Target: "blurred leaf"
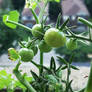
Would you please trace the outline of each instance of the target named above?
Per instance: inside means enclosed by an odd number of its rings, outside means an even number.
[[[73,61],[75,54],[73,52],[69,60],[70,65]]]
[[[37,80],[39,79],[38,75],[34,72],[32,70],[31,73],[34,79]]]
[[[56,24],[56,28],[59,28],[61,19],[61,12],[58,16]]]
[[[56,70],[56,66],[55,61],[53,57],[51,57],[50,66],[50,70],[56,71],[54,70]]]
[[[57,56],[59,62],[60,61],[62,63],[66,64],[67,66],[68,63],[64,58]]]
[[[14,48],[9,48],[8,51],[9,59],[13,61],[17,61],[15,60],[19,59],[19,56],[17,52]]]
[[[61,66],[57,69],[56,74],[60,79],[62,76],[62,66]]]
[[[12,88],[13,86],[14,80],[11,75],[12,74],[8,74],[5,70],[1,70],[0,73],[0,89],[5,88]]]
[[[62,31],[68,23],[69,22],[69,18],[61,25],[60,30]]]
[[[46,75],[45,77],[48,81],[49,82],[55,84],[58,82],[56,78],[54,77],[56,76],[50,75]]]
[[[62,65],[62,70],[66,69],[67,67],[67,65],[63,66]]]
[[[3,17],[3,21],[5,24],[7,26],[13,29],[17,28],[15,27],[17,26],[11,23],[8,23],[7,20],[12,20],[10,21],[18,22],[19,20],[19,12],[17,11],[10,11],[8,15],[4,15]]]
[[[71,68],[75,70],[79,70],[76,66],[72,65],[70,65]]]

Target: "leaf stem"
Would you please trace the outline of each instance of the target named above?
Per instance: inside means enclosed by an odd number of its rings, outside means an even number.
[[[65,37],[72,38],[76,38],[81,40],[85,40],[91,42],[92,42],[92,40],[88,38],[76,35],[68,35]]]
[[[33,15],[37,24],[39,24],[39,20],[35,12],[32,8],[29,8]]]
[[[9,20],[6,21],[9,23],[11,23],[23,28],[26,29],[31,32],[32,30],[32,29],[22,24]]]

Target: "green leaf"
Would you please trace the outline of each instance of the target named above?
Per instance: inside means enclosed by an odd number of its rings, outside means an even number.
[[[61,12],[58,16],[56,24],[56,28],[59,28],[61,20]]]
[[[50,66],[50,70],[56,71],[54,70],[56,70],[56,66],[55,61],[53,57],[51,57]]]
[[[35,80],[39,80],[39,78],[37,74],[35,72],[31,71],[31,73],[33,77]]]
[[[14,48],[9,48],[8,50],[9,58],[10,60],[15,61],[20,58],[19,57],[19,56],[17,52]]]
[[[60,78],[62,78],[62,66],[60,66],[56,71],[56,75]]]
[[[63,70],[67,68],[67,65],[64,66],[63,65],[61,69]]]
[[[69,60],[70,65],[73,61],[75,54],[73,52]]]
[[[75,70],[79,70],[76,66],[72,65],[70,65],[71,68]]]
[[[57,56],[59,62],[60,60],[60,63],[64,63],[66,66],[68,63],[64,58]]]
[[[12,82],[13,84],[15,80],[11,77],[11,74],[8,74],[5,70],[1,70],[0,73],[0,89],[5,88],[11,88],[11,84],[12,86],[13,88],[13,86]]]
[[[60,2],[60,0],[55,0],[56,2]]]
[[[60,30],[62,31],[65,27],[69,21],[69,18],[61,25]]]
[[[4,15],[3,17],[3,21],[5,24],[7,26],[13,29],[17,28],[16,27],[16,25],[11,23],[8,23],[8,20],[15,21],[13,22],[18,22],[19,20],[19,12],[17,11],[10,11],[8,15]]]

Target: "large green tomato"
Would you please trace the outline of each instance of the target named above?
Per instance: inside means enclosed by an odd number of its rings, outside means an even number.
[[[69,50],[73,50],[77,48],[77,41],[76,40],[71,38],[72,39],[68,39],[66,42],[66,46]]]
[[[33,50],[25,48],[21,48],[19,51],[19,55],[21,56],[21,60],[25,62],[31,61],[33,59],[34,55],[34,54]]]
[[[39,44],[38,46],[41,52],[46,52],[44,53],[50,52],[52,48],[48,45],[46,43],[43,39]]]
[[[59,31],[59,30],[55,28],[51,28],[49,29],[45,32],[44,39],[47,44],[52,47],[57,47],[55,48],[59,47],[64,46],[64,45],[66,41],[66,37],[64,33]]]
[[[35,24],[32,29],[32,34],[34,37],[41,38],[43,37],[43,31],[41,27],[41,24]]]

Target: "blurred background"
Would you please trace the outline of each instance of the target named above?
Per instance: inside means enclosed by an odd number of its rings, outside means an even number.
[[[30,35],[32,34],[23,29],[19,27],[16,28],[18,29],[13,30],[5,26],[2,22],[2,18],[3,14],[8,14],[10,10],[17,10],[19,11],[21,16],[20,17],[20,23],[21,23],[31,28],[35,23],[35,21],[32,15],[32,14],[29,9],[25,8],[24,9],[25,0],[0,0],[0,63],[2,63],[4,64],[9,61],[8,58],[7,53],[7,49],[11,47],[18,48],[18,41],[21,40],[27,40],[28,36],[32,36]],[[79,26],[71,30],[77,34],[82,33],[80,32],[85,32],[84,36],[88,30],[87,26],[77,21],[77,17],[79,16],[91,21],[92,19],[92,0],[61,0],[60,3],[54,2],[49,2],[49,3],[46,9],[45,14],[46,15],[50,16],[49,17],[47,20],[47,24],[51,23],[55,24],[59,13],[63,14],[62,15],[61,24],[69,17],[70,17],[70,21],[68,25],[71,26]],[[55,50],[50,53],[50,56],[55,55],[53,56],[60,55],[64,57],[64,58],[68,60],[68,59],[73,52],[75,52],[75,55],[74,62],[89,62],[92,58],[92,44],[89,44],[89,46],[83,43],[78,43],[78,49],[74,50],[76,51],[71,51],[67,49],[66,48],[65,46],[61,48],[53,49]],[[40,10],[39,10],[38,6],[35,10],[36,14],[38,15]],[[49,62],[47,58],[48,54],[45,54],[44,56],[46,60],[47,61]],[[43,6],[43,2],[40,2],[41,6]],[[38,52],[38,55],[35,57],[38,58],[39,54]],[[1,66],[3,65],[1,64],[0,64]]]

